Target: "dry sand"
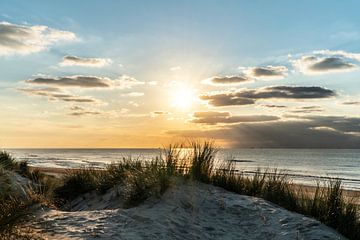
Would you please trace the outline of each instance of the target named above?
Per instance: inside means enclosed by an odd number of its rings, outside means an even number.
[[[249,240],[256,239],[346,239],[338,233],[315,220],[286,210],[262,199],[235,194],[214,186],[192,182],[185,182],[169,188],[167,192],[160,199],[154,198],[148,200],[140,206],[123,210],[121,201],[115,203],[116,190],[102,197],[89,194],[83,199],[77,199],[73,206],[78,209],[82,208],[87,211],[68,212],[53,210],[44,210],[40,212],[36,222],[30,224],[35,228],[45,237],[49,239],[245,239]],[[105,202],[109,203],[110,210],[87,210],[103,208]]]

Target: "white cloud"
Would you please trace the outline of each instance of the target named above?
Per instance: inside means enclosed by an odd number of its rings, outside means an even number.
[[[25,55],[42,51],[46,49],[51,45],[57,42],[64,41],[73,41],[77,38],[74,33],[68,31],[64,31],[51,28],[41,25],[36,25],[32,26],[12,24],[7,22],[0,22],[0,56],[10,55],[17,54]]]
[[[122,96],[127,97],[139,97],[144,96],[144,93],[142,92],[128,92],[130,93],[126,93],[122,94]]]

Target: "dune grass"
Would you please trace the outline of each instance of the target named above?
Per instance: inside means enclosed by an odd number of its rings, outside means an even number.
[[[118,186],[122,186],[125,206],[130,207],[138,205],[152,195],[159,196],[166,190],[170,183],[170,176],[174,174],[173,170],[174,168],[170,160],[166,161],[161,160],[158,158],[148,162],[143,162],[139,160],[127,159],[125,158],[118,163],[110,164],[103,170],[85,167],[79,170],[71,171],[64,175],[62,185],[54,190],[55,198],[62,204],[67,201],[70,201],[83,194],[94,191],[101,195],[113,187]]]
[[[18,226],[31,216],[32,214],[31,208],[32,202],[30,199],[25,199],[17,195],[12,185],[13,184],[8,171],[0,167],[0,239],[33,239],[29,234],[23,234],[20,230],[19,232]]]
[[[5,151],[1,151],[0,154],[0,167],[4,168],[2,169],[12,170],[17,165],[15,160],[11,155],[11,154]]]
[[[38,172],[33,172],[29,170],[27,163],[24,161],[20,162],[16,161],[9,153],[2,151],[4,152],[0,152],[0,239],[5,240],[18,240],[43,239],[42,237],[34,233],[31,228],[25,228],[21,225],[34,216],[34,204],[43,204],[48,201],[46,199],[46,193],[51,191],[49,188],[47,191],[43,190],[52,184],[48,182],[41,184],[39,183],[46,180],[48,177]],[[20,186],[15,181],[17,175],[31,179],[34,184],[30,184],[27,186]],[[23,188],[24,193],[19,194],[19,187]],[[34,191],[39,189],[43,189],[42,191]]]
[[[230,161],[219,165],[215,157],[217,150],[213,142],[209,141],[202,142],[192,141],[186,144],[175,144],[164,150],[159,157],[150,161],[142,161],[138,159],[125,158],[120,162],[108,165],[105,169],[100,170],[95,168],[87,167],[77,170],[72,170],[65,174],[61,180],[55,183],[36,172],[29,173],[26,166],[17,167],[13,164],[9,164],[12,160],[1,159],[0,166],[13,166],[8,168],[15,170],[30,178],[45,189],[44,191],[37,190],[37,195],[45,194],[53,199],[60,207],[65,203],[74,199],[86,193],[94,191],[99,194],[103,194],[110,189],[117,186],[121,186],[122,193],[119,197],[123,198],[126,207],[132,207],[136,206],[151,196],[160,197],[172,183],[174,178],[178,177],[214,185],[236,193],[263,198],[285,208],[317,219],[323,223],[335,229],[350,239],[358,239],[360,232],[359,206],[355,204],[344,196],[340,180],[334,179],[317,186],[313,194],[298,186],[296,188],[287,174],[276,170],[264,170],[259,169],[250,176],[236,170],[234,163]],[[0,194],[5,191],[0,188]],[[0,156],[8,156],[4,154]]]

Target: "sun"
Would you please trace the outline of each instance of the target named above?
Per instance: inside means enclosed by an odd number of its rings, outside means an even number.
[[[188,88],[180,87],[182,88],[176,89],[173,93],[173,100],[172,105],[175,107],[183,110],[191,108],[195,98],[194,96],[194,92],[192,89]]]

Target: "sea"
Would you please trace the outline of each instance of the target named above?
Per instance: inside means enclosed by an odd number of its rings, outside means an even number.
[[[322,182],[330,178],[340,178],[345,189],[357,190],[360,191],[360,149],[253,149],[222,149],[217,153],[216,158],[218,162],[232,161],[236,167],[237,171],[246,174],[251,174],[258,169],[273,171],[275,170],[281,173],[287,174],[294,182],[312,186]],[[18,160],[27,160],[30,166],[60,168],[76,168],[87,166],[102,168],[111,163],[115,163],[125,158],[137,159],[147,161],[161,156],[165,153],[160,149],[4,149],[9,152]]]

